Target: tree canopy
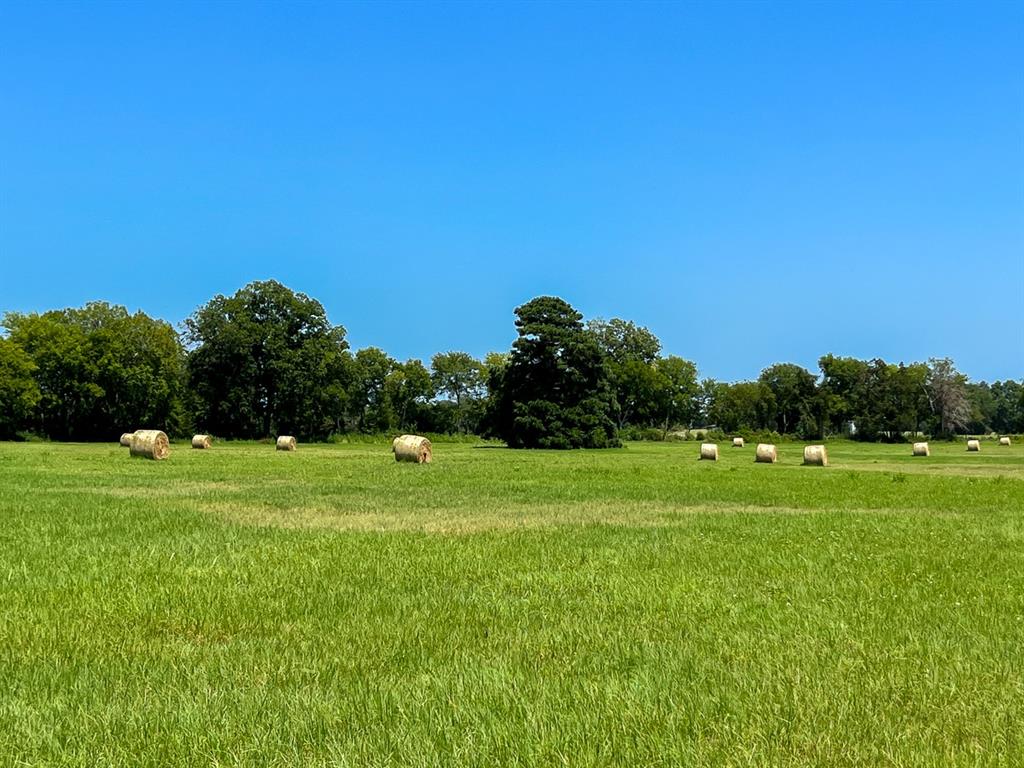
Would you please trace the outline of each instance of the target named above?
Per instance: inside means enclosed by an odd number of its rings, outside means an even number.
[[[480,419],[479,405],[484,395],[486,380],[486,366],[467,353],[458,351],[434,354],[431,362],[433,383],[437,392],[442,394],[454,403],[457,431],[464,433],[477,427]]]
[[[190,347],[188,362],[189,384],[196,400],[196,427],[226,437],[253,438],[281,433],[305,437],[325,435],[341,420],[346,399],[342,392],[349,371],[344,327],[331,325],[320,302],[292,291],[276,281],[254,282],[229,297],[217,295],[185,321],[186,339]]]
[[[32,415],[41,397],[39,387],[33,376],[37,368],[28,353],[16,344],[6,338],[0,337],[0,438],[9,438],[15,436],[20,428],[31,420]]]
[[[184,353],[175,330],[165,321],[155,320],[140,312],[132,315],[123,307],[95,301],[80,309],[55,310],[39,314],[8,313],[4,320],[10,341],[30,357],[39,394],[31,421],[33,429],[57,439],[108,439],[118,435],[130,425],[145,423],[176,432],[185,417],[180,400],[184,383]]]
[[[511,447],[532,448],[599,448],[618,444],[613,416],[615,401],[604,357],[595,337],[584,329],[581,315],[564,300],[554,297],[539,297],[515,309],[518,337],[513,344],[508,363],[491,384],[496,388],[491,419],[493,432]]]
[[[585,320],[562,298],[538,297],[515,310],[517,338],[508,352],[489,352],[482,361],[461,350],[436,353],[427,367],[421,359],[397,360],[376,346],[350,353],[344,327],[332,324],[320,302],[274,281],[253,282],[229,297],[216,295],[184,322],[181,334],[165,321],[102,302],[39,313],[6,313],[0,338],[0,439],[33,433],[60,440],[114,439],[122,432],[146,426],[182,436],[198,430],[229,438],[262,438],[285,432],[310,440],[352,432],[379,433],[411,432],[486,433],[517,447],[573,448],[617,445],[620,437],[663,437],[679,428],[714,427],[732,432],[769,431],[812,439],[849,432],[860,440],[902,440],[913,434],[1024,433],[1024,381],[970,382],[947,357],[905,364],[824,354],[815,373],[791,362],[767,366],[756,380],[730,383],[699,378],[696,364],[684,358],[662,352],[662,343],[650,329],[621,318]]]

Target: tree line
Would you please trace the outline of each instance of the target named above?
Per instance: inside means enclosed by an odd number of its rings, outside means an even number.
[[[727,432],[764,431],[813,439],[841,433],[863,440],[900,440],[907,433],[1024,433],[1024,382],[971,383],[947,358],[907,364],[824,355],[815,374],[791,362],[769,366],[756,380],[730,383],[700,378],[695,363],[663,352],[659,339],[648,329],[624,319],[588,320],[561,298],[540,296],[515,310],[517,337],[510,350],[478,359],[462,351],[439,352],[428,361],[395,359],[377,347],[351,351],[344,327],[331,324],[321,303],[273,281],[251,283],[231,296],[215,296],[176,329],[165,321],[102,302],[40,313],[6,313],[0,338],[0,438],[33,434],[59,440],[110,440],[127,430],[147,425],[179,436],[202,430],[224,438],[255,439],[286,433],[308,440],[350,433],[471,433],[500,438],[513,447],[600,447],[616,445],[622,437],[662,437],[681,429],[713,426]]]

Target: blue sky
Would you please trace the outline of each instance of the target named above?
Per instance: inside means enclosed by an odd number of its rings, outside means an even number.
[[[625,317],[652,328],[669,352],[696,360],[703,374],[730,380],[753,377],[768,363],[791,360],[813,368],[824,352],[907,361],[950,355],[975,379],[1024,377],[1024,3],[469,4],[17,3],[0,0],[0,310],[40,310],[104,299],[178,322],[215,293],[230,293],[253,279],[274,278],[320,299],[355,347],[378,345],[402,360],[448,349],[506,350],[514,337],[512,309],[535,295],[560,294],[589,317]]]

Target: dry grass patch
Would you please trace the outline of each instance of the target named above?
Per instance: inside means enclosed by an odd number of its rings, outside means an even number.
[[[286,508],[230,502],[218,502],[203,505],[203,510],[240,525],[305,530],[326,530],[372,532],[413,532],[450,535],[466,535],[489,532],[528,530],[548,530],[566,527],[607,526],[637,528],[672,527],[687,524],[694,515],[821,515],[822,510],[722,503],[704,504],[669,504],[652,502],[605,502],[515,505],[507,505],[478,511],[431,508],[397,512],[383,507],[376,511],[338,507],[321,504]],[[889,510],[855,508],[843,510],[847,515],[889,515]],[[942,510],[930,510],[921,514],[952,516],[959,513]]]

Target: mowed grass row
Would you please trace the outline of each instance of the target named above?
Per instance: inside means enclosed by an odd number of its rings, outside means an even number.
[[[126,449],[98,445],[0,444],[0,764],[154,765],[1019,765],[1024,751],[1024,449],[985,443],[977,456],[956,444],[933,443],[931,459],[911,458],[909,446],[830,444],[831,468],[801,467],[801,445],[782,444],[779,465],[754,465],[752,448],[723,448],[720,462],[698,462],[696,443],[639,444],[604,452],[517,452],[486,446],[436,444],[432,466],[395,464],[386,445],[302,446],[292,455],[261,445],[218,444],[208,452],[176,445],[166,463],[128,459]]]

